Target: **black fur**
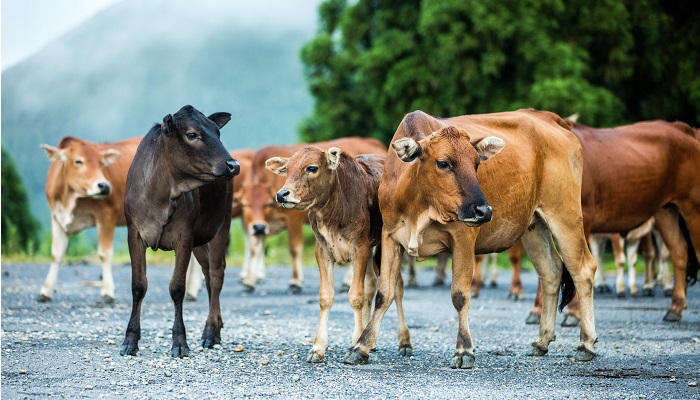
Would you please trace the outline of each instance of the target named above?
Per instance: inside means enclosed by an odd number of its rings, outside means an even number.
[[[563,312],[564,307],[566,307],[571,301],[575,293],[575,288],[573,280],[567,268],[564,265],[562,279],[560,287],[561,289],[561,301],[559,305],[559,311]]]

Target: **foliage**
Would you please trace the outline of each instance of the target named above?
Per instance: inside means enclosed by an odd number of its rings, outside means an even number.
[[[327,0],[319,8],[320,23],[317,35],[302,48],[301,56],[308,85],[314,100],[314,111],[300,127],[302,136],[309,141],[349,135],[373,136],[388,142],[404,114],[419,108],[438,117],[503,111],[529,107],[550,110],[565,116],[578,111],[581,115],[580,121],[593,126],[608,126],[649,119],[683,120],[696,126],[700,119],[700,55],[696,50],[700,44],[700,3],[685,1],[668,2],[656,0],[604,0],[592,2],[584,0],[507,0],[501,1],[479,0],[362,0],[352,3],[342,0]]]
[[[2,255],[21,253],[33,254],[38,249],[39,243],[39,224],[29,210],[29,204],[26,190],[12,159],[3,147],[1,153],[1,179],[2,183],[1,198],[1,221]]]

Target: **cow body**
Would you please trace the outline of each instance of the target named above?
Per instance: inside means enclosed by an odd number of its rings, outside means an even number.
[[[562,119],[551,113],[527,110],[513,112],[438,119],[418,111],[404,117],[394,136],[379,191],[379,201],[383,218],[381,274],[375,310],[367,327],[346,358],[347,363],[364,363],[374,345],[382,318],[394,298],[402,250],[420,259],[442,252],[451,252],[453,256],[452,302],[458,314],[457,348],[451,362],[452,368],[471,368],[474,363],[474,348],[468,325],[468,312],[475,253],[500,252],[514,245],[520,237],[545,287],[545,306],[538,340],[533,345],[533,355],[544,355],[554,337],[555,308],[563,270],[568,272],[562,289],[567,296],[573,295],[571,277],[580,294],[582,306],[581,341],[575,358],[589,361],[594,355],[593,347],[596,337],[593,314],[592,283],[596,266],[586,244],[581,215],[580,196],[582,160],[581,147]],[[558,240],[560,254],[555,248],[552,238]]]
[[[308,145],[302,144],[285,146],[267,146],[257,150],[253,156],[250,175],[243,185],[240,196],[240,200],[243,207],[243,217],[244,229],[248,235],[251,243],[249,265],[242,283],[250,290],[254,290],[257,280],[264,278],[264,248],[265,238],[287,229],[289,234],[289,248],[293,260],[292,277],[290,281],[290,289],[294,294],[301,291],[303,280],[303,271],[301,263],[303,240],[303,225],[308,222],[308,212],[277,207],[275,200],[275,192],[285,183],[285,178],[265,170],[265,162],[271,157],[291,157],[294,153]],[[386,147],[375,139],[349,137],[313,144],[324,150],[333,147],[342,148],[348,155],[386,153]]]
[[[348,292],[348,299],[354,312],[355,320],[352,344],[356,342],[369,319],[371,305],[376,289],[376,273],[379,267],[373,264],[372,251],[381,241],[382,220],[377,197],[377,193],[384,165],[385,155],[360,155],[352,157],[333,146],[326,152],[317,147],[310,146],[296,152],[291,158],[276,157],[267,161],[266,166],[271,171],[287,177],[286,182],[276,194],[276,200],[281,206],[309,212],[309,219],[316,238],[315,252],[320,274],[320,289],[319,293],[320,319],[314,343],[308,357],[307,362],[323,362],[328,344],[328,317],[334,300],[333,275],[334,264],[352,263],[353,279]],[[406,352],[412,351],[408,337],[408,331],[403,315],[401,302],[397,302],[399,317],[399,336],[405,336]],[[399,282],[398,290],[402,290],[403,282]]]
[[[233,184],[230,180],[239,172],[239,165],[221,145],[219,129],[231,119],[229,113],[216,113],[206,117],[191,106],[185,106],[175,114],[166,116],[162,125],[157,125],[145,136],[138,149],[128,175],[125,200],[129,250],[131,256],[133,305],[125,339],[120,351],[120,355],[135,355],[138,351],[138,342],[140,338],[140,308],[148,286],[146,275],[146,248],[176,251],[175,267],[169,289],[175,310],[171,356],[183,357],[189,354],[182,314],[182,305],[185,293],[185,279],[192,252],[202,266],[209,296],[209,313],[202,336],[201,346],[208,347],[220,342],[220,330],[223,324],[220,311],[219,296],[223,283],[225,263],[225,250],[228,243],[231,218]]]
[[[42,145],[52,162],[48,171],[46,185],[46,195],[51,212],[52,234],[52,259],[50,268],[37,300],[41,302],[51,301],[57,285],[58,270],[66,252],[70,235],[76,234],[85,229],[96,226],[98,237],[98,253],[102,267],[101,297],[104,302],[110,303],[114,301],[115,291],[111,265],[112,261],[114,233],[116,226],[125,226],[124,207],[124,196],[127,173],[137,147],[141,140],[140,136],[119,142],[95,144],[88,141],[71,137],[64,137],[57,147]]]

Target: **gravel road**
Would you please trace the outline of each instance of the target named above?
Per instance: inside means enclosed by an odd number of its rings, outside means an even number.
[[[339,293],[330,317],[329,346],[324,364],[306,364],[318,320],[318,270],[305,268],[306,279],[302,295],[290,295],[286,289],[291,270],[287,267],[269,267],[267,280],[252,294],[244,293],[238,279],[239,267],[228,267],[222,297],[223,319],[222,344],[214,349],[197,349],[207,310],[204,291],[199,301],[186,303],[184,314],[189,346],[193,350],[190,358],[173,359],[169,356],[173,311],[167,288],[173,267],[152,265],[148,271],[149,289],[143,305],[141,350],[136,358],[118,356],[131,308],[130,267],[114,266],[117,298],[115,305],[98,305],[99,288],[82,286],[81,282],[99,279],[100,269],[97,265],[67,265],[60,270],[58,290],[52,303],[40,304],[33,301],[47,272],[48,264],[2,264],[2,378],[2,399],[46,398],[185,399],[263,397],[343,399],[370,398],[466,398],[479,399],[512,398],[524,399],[595,398],[700,399],[700,288],[700,284],[688,289],[688,307],[681,322],[673,324],[661,322],[670,299],[662,297],[658,289],[656,298],[618,299],[612,295],[596,295],[595,312],[599,342],[596,348],[599,357],[588,363],[571,362],[579,334],[578,328],[557,328],[557,341],[551,344],[549,355],[540,358],[525,356],[539,329],[524,322],[535,295],[536,276],[533,271],[522,274],[527,298],[518,302],[506,299],[510,272],[502,272],[497,289],[483,289],[480,297],[471,302],[470,327],[476,346],[476,368],[469,370],[451,370],[448,365],[455,346],[457,323],[448,288],[430,288],[433,270],[419,270],[420,289],[406,289],[404,306],[414,348],[413,357],[398,356],[396,334],[397,320],[394,307],[387,312],[376,347],[367,365],[349,366],[342,363],[352,334],[352,312],[345,293]],[[338,288],[345,268],[337,268],[335,281]]]

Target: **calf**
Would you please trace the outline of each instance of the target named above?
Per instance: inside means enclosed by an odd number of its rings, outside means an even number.
[[[118,142],[97,144],[73,137],[63,137],[56,148],[46,144],[41,145],[52,162],[48,171],[46,183],[46,195],[51,213],[52,237],[51,251],[52,259],[49,271],[37,299],[40,303],[51,301],[57,285],[58,270],[66,252],[70,235],[76,234],[87,228],[97,226],[98,253],[102,266],[101,300],[106,303],[114,303],[115,289],[112,271],[113,240],[116,226],[124,226],[126,222],[124,215],[124,196],[127,173],[137,147],[141,141],[140,137],[133,138]]]
[[[439,119],[418,111],[406,115],[396,131],[380,185],[378,197],[383,220],[381,272],[374,311],[366,328],[345,359],[346,363],[357,364],[366,362],[375,343],[383,316],[391,304],[401,293],[396,291],[403,248],[411,255],[421,259],[446,251],[453,253],[452,302],[458,314],[456,349],[450,363],[451,368],[471,368],[474,364],[474,346],[468,322],[474,255],[502,251],[514,245],[520,237],[543,283],[545,298],[539,337],[533,344],[532,356],[547,354],[549,343],[555,339],[555,310],[560,286],[564,294],[560,309],[573,297],[573,282],[581,298],[581,322],[580,345],[575,355],[576,360],[586,361],[593,358],[596,336],[593,312],[593,278],[596,265],[587,247],[583,226],[580,197],[583,160],[581,146],[562,119],[552,113],[529,110],[520,111]]]
[[[314,343],[308,357],[307,362],[323,362],[328,344],[328,317],[334,300],[333,269],[335,263],[341,264],[352,262],[353,280],[348,292],[348,299],[354,312],[355,320],[352,344],[356,343],[369,318],[371,303],[376,290],[376,277],[373,265],[372,248],[378,246],[380,242],[382,223],[377,197],[377,191],[384,166],[385,155],[360,155],[352,157],[333,146],[325,152],[317,147],[310,146],[298,151],[289,158],[275,157],[266,161],[266,168],[273,172],[288,177],[276,196],[276,200],[282,207],[309,211],[309,219],[316,238],[315,253],[320,273],[320,289],[319,293],[320,319]],[[408,345],[401,348],[406,354],[411,352],[408,330],[403,315],[401,302],[397,302],[399,317],[399,336],[402,343]],[[400,292],[403,288],[402,280],[397,287]]]
[[[148,286],[146,274],[146,248],[176,251],[175,266],[169,288],[175,310],[171,356],[183,357],[189,354],[182,314],[182,306],[185,293],[185,279],[192,252],[203,268],[209,297],[209,313],[202,336],[201,346],[211,347],[220,342],[220,331],[223,324],[220,311],[219,297],[224,277],[226,247],[228,242],[231,217],[232,178],[239,173],[240,166],[230,155],[221,143],[219,130],[231,119],[229,113],[215,113],[207,117],[188,104],[173,115],[167,115],[161,124],[153,127],[139,146],[128,174],[125,201],[129,250],[131,258],[133,306],[125,338],[120,351],[120,355],[137,355],[140,336],[140,308]]]

